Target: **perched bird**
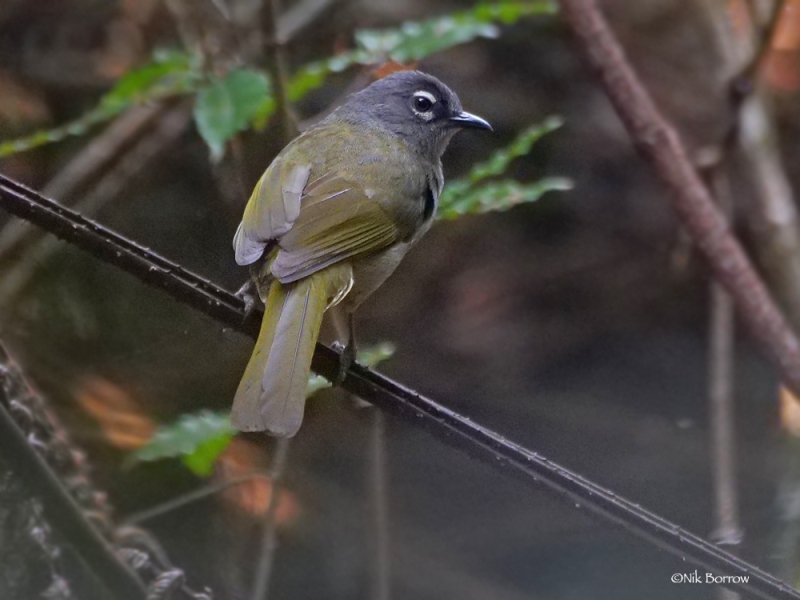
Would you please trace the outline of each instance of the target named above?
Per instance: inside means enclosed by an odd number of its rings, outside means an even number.
[[[431,227],[443,181],[441,157],[452,136],[462,128],[492,129],[487,121],[464,111],[456,95],[435,77],[416,71],[401,71],[379,80],[352,96],[334,112],[290,142],[272,162],[255,187],[233,240],[236,263],[250,266],[258,293],[265,304],[265,314],[254,350],[234,398],[231,419],[234,428],[245,431],[265,431],[274,436],[292,436],[297,432],[303,417],[307,379],[324,312],[334,305],[344,315],[349,330],[341,361],[341,378],[355,355],[352,315],[356,309],[394,270],[407,251]]]

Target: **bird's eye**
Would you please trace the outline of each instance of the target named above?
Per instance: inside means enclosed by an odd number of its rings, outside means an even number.
[[[430,112],[436,100],[433,95],[427,92],[421,91],[414,94],[412,102],[414,110],[418,113],[426,113]]]

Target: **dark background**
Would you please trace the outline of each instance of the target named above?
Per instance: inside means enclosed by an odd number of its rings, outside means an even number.
[[[707,390],[708,271],[678,228],[662,187],[637,154],[557,16],[531,18],[504,29],[499,40],[479,40],[434,56],[419,65],[456,89],[466,109],[485,117],[496,127],[493,137],[459,134],[445,157],[445,176],[455,178],[529,125],[557,113],[567,122],[511,169],[523,181],[547,175],[569,176],[576,188],[500,214],[466,217],[436,226],[359,314],[360,344],[391,340],[398,350],[380,371],[704,537],[713,529]],[[96,483],[107,490],[121,517],[201,484],[177,460],[126,467],[125,453],[112,447],[78,401],[90,381],[112,382],[157,422],[171,422],[185,411],[228,408],[252,343],[92,257],[60,243],[56,251],[42,260],[23,252],[0,255],[0,277],[22,267],[32,273],[25,286],[2,298],[2,337],[92,460]],[[386,424],[393,598],[476,598],[710,598],[714,586],[670,583],[670,575],[695,568],[587,514],[582,509],[455,450],[413,425],[388,419]],[[368,482],[370,414],[334,389],[314,396],[290,453],[285,485],[297,502],[300,514],[281,531],[271,591],[273,598],[368,598],[372,558]],[[24,89],[21,117],[0,100],[0,137],[5,138],[74,118],[86,110],[126,67],[144,59],[152,48],[178,43],[168,12],[158,6],[126,47],[124,31],[137,2],[17,0],[0,4],[0,81]],[[212,168],[203,142],[191,127],[96,213],[97,220],[233,291],[248,277],[233,261],[230,243],[246,197],[231,192],[226,164]],[[713,31],[728,16],[722,4],[685,0],[611,0],[602,3],[636,67],[667,116],[677,125],[692,155],[719,145],[735,116]],[[785,531],[776,499],[782,481],[792,481],[794,450],[780,429],[775,375],[743,333],[737,337],[735,380],[738,487],[746,538],[734,552],[794,580],[796,574],[775,533]],[[245,598],[259,541],[257,519],[212,498],[147,523],[195,587],[212,586],[219,598]],[[455,10],[469,2],[337,2],[287,49],[293,66],[329,52],[357,27],[390,26]],[[0,170],[35,187],[44,186],[90,137],[72,139],[0,161]],[[799,141],[794,89],[772,89],[773,117],[780,132],[786,176],[793,183],[800,173],[792,151]],[[263,134],[244,135],[245,179],[250,186],[277,149],[274,127]],[[337,76],[295,108],[308,118],[338,100],[355,74]],[[749,244],[747,176],[733,163],[725,165],[734,189],[736,223]],[[111,40],[123,46],[109,68],[96,57],[112,55]],[[273,444],[255,437],[267,462]]]

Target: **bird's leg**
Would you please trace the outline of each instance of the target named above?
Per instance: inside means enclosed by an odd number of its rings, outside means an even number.
[[[348,329],[347,342],[345,346],[338,342],[333,343],[333,348],[340,353],[338,373],[332,384],[336,386],[340,385],[345,378],[348,370],[355,361],[357,350],[355,339],[354,324],[354,313],[350,312],[347,316],[347,325]]]
[[[244,304],[244,322],[249,320],[257,304],[259,296],[253,279],[248,279],[248,280],[234,295],[242,300]]]

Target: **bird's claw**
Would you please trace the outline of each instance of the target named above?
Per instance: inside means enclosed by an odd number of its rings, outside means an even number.
[[[337,374],[332,384],[334,387],[339,385],[343,382],[347,375],[347,372],[355,361],[356,355],[356,348],[354,344],[344,345],[338,342],[333,342],[332,349],[339,354],[339,361]]]
[[[242,300],[244,304],[244,313],[243,322],[247,322],[250,318],[257,305],[258,295],[255,283],[252,279],[246,282],[234,295]]]

